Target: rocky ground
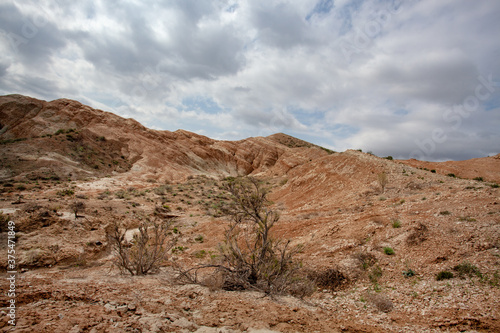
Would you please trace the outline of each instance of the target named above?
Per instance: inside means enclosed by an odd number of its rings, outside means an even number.
[[[137,227],[138,219],[152,212],[159,205],[168,207],[170,214],[178,216],[176,227],[180,236],[171,260],[184,267],[210,261],[228,223],[220,208],[230,200],[220,180],[201,176],[177,183],[125,182],[118,177],[97,179],[93,181],[41,181],[25,183],[5,183],[0,208],[16,222],[18,238],[17,246],[19,273],[17,283],[17,331],[98,332],[270,332],[410,332],[431,332],[448,331],[491,332],[499,330],[500,236],[500,191],[493,184],[444,176],[354,151],[329,156],[308,166],[309,172],[300,169],[285,176],[264,179],[264,184],[272,189],[273,207],[281,211],[282,216],[276,231],[279,236],[305,245],[304,252],[300,255],[306,269],[319,271],[335,267],[346,277],[346,283],[334,290],[320,288],[312,295],[301,299],[288,296],[271,297],[257,292],[225,291],[212,286],[181,284],[175,279],[176,270],[167,262],[159,274],[140,277],[125,276],[112,264],[113,254],[107,241],[105,228],[113,220],[121,220],[131,228]],[[382,194],[377,180],[378,168],[386,169],[390,181]],[[76,200],[84,202],[86,207],[77,220],[69,207]],[[461,274],[452,268],[460,264],[469,264],[478,269]],[[437,282],[436,275],[445,270],[454,273],[454,278]],[[7,317],[3,316],[2,331],[9,331]],[[1,251],[6,251],[6,235],[4,231]],[[384,247],[394,249],[393,255],[385,254]],[[8,298],[2,294],[2,306],[6,307]],[[2,289],[7,290],[7,282],[2,279]]]

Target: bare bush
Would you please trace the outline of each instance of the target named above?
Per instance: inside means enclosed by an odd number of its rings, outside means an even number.
[[[378,182],[381,188],[382,192],[383,193],[384,193],[386,185],[388,184],[388,178],[386,173],[385,172],[381,172],[383,173],[378,174]]]
[[[315,283],[317,287],[324,289],[329,289],[333,291],[339,290],[346,286],[349,282],[349,279],[343,272],[336,268],[328,268],[323,270],[317,271],[312,271],[308,273],[308,277]]]
[[[77,219],[79,217],[78,213],[83,211],[84,210],[86,206],[84,202],[75,200],[74,202],[70,204],[70,207],[71,209],[75,215],[75,219]]]
[[[169,236],[169,230],[173,223],[173,219],[165,220],[146,221],[140,224],[138,228],[138,232],[134,234],[132,240],[128,241],[126,238],[127,229],[121,227],[118,222],[113,222],[108,232],[108,237],[116,254],[115,259],[115,263],[122,272],[128,272],[132,275],[144,275],[150,273],[156,273],[159,269],[161,265],[168,257],[168,253],[175,243],[175,239]]]
[[[295,293],[300,294],[309,289],[306,285],[308,281],[305,275],[300,274],[301,263],[294,258],[301,250],[301,246],[292,246],[290,241],[274,238],[270,231],[279,219],[279,213],[268,208],[270,204],[267,198],[267,190],[262,187],[259,181],[253,178],[228,178],[223,188],[231,194],[231,202],[227,208],[227,212],[231,217],[231,222],[226,230],[224,243],[220,245],[219,250],[218,263],[196,267],[188,271],[196,271],[201,268],[211,267],[216,269],[217,279],[224,290],[258,290],[268,293]],[[191,275],[191,280],[195,280],[196,276]]]

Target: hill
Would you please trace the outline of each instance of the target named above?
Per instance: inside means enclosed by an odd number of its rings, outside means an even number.
[[[47,102],[18,95],[0,96],[1,171],[0,176],[0,251],[7,252],[7,217],[16,223],[17,308],[19,332],[131,332],[438,332],[447,331],[500,332],[500,199],[498,158],[492,157],[469,161],[434,163],[419,161],[392,161],[353,150],[334,153],[282,133],[236,141],[221,141],[181,130],[173,132],[148,129],[136,122],[65,99]],[[229,220],[224,208],[231,199],[223,186],[226,176],[256,176],[268,190],[273,209],[281,213],[273,234],[303,248],[298,256],[305,270],[321,277],[323,282],[314,293],[301,299],[289,296],[267,297],[255,291],[225,291],[214,281],[207,278],[205,285],[181,284],[175,279],[176,268],[215,261]],[[163,266],[159,274],[137,277],[123,275],[113,264],[114,253],[108,237],[111,224],[117,220],[135,231],[140,222],[159,212],[177,216],[175,230],[178,240],[170,255],[172,260]],[[72,209],[74,202],[83,202],[84,206],[77,217]],[[4,292],[0,297],[0,304],[6,312],[9,299]],[[5,315],[0,322],[0,332],[10,331]],[[0,256],[0,265],[6,272],[8,256]],[[2,278],[1,290],[9,290],[8,280]]]

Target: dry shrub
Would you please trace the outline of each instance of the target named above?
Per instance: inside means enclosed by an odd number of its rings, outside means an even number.
[[[238,178],[228,177],[223,188],[231,194],[231,202],[224,211],[232,218],[226,231],[224,243],[219,245],[219,255],[216,262],[208,265],[200,265],[181,272],[179,276],[182,280],[198,283],[197,273],[200,269],[215,269],[213,280],[208,280],[209,284],[218,285],[225,290],[258,290],[270,294],[291,294],[304,295],[311,293],[312,285],[305,275],[301,273],[301,262],[296,259],[296,255],[301,251],[301,246],[293,246],[289,240],[278,239],[272,236],[271,230],[279,218],[279,214],[269,208],[270,203],[267,198],[268,191],[262,187],[260,182],[253,178]]]
[[[317,271],[310,271],[308,274],[308,278],[316,284],[316,286],[322,289],[328,289],[334,291],[339,290],[347,286],[349,282],[349,278],[341,271],[337,268],[328,268],[323,270]]]
[[[224,244],[220,246],[220,255],[222,271],[225,278],[224,289],[232,290],[255,289],[270,293],[289,293],[291,286],[302,279],[299,274],[301,263],[294,258],[301,250],[301,246],[292,246],[289,240],[276,239],[271,234],[271,229],[279,219],[279,214],[269,208],[270,203],[267,198],[268,191],[262,187],[259,181],[253,178],[240,178],[227,181],[224,187],[232,196],[232,201],[227,211],[233,218],[226,232]]]
[[[371,304],[372,303],[379,311],[387,313],[393,310],[393,304],[391,300],[386,296],[382,294],[369,294],[368,293],[367,298]]]
[[[420,222],[419,222],[417,226],[414,227],[412,231],[408,236],[406,240],[407,244],[410,245],[417,245],[421,243],[427,239],[428,229],[425,225]]]
[[[374,265],[377,261],[377,260],[374,254],[367,252],[360,252],[355,255],[355,257],[359,262],[362,269],[365,270]]]
[[[378,179],[377,179],[379,184],[381,188],[381,192],[384,193],[386,185],[388,184],[388,178],[386,173],[384,172],[378,174]]]
[[[113,222],[107,231],[109,240],[112,245],[115,252],[115,263],[122,272],[128,272],[132,275],[144,275],[150,273],[156,273],[159,269],[162,263],[167,259],[169,251],[175,243],[175,239],[169,236],[169,230],[173,223],[173,218],[165,221],[161,220],[148,220],[140,224],[138,228],[138,233],[134,234],[133,239],[129,242],[125,237],[127,229],[122,227],[117,221]]]

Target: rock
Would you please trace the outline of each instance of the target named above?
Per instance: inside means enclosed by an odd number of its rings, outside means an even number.
[[[198,327],[196,324],[183,317],[182,317],[172,322],[172,324],[173,326],[185,329],[192,330],[190,331],[197,329]]]

